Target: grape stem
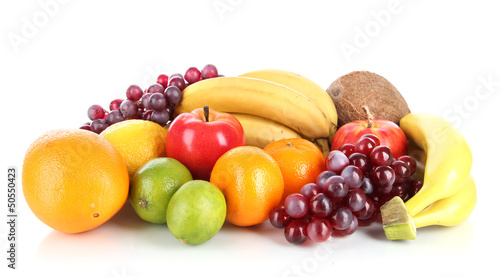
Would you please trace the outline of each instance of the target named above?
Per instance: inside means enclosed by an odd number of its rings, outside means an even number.
[[[365,112],[367,116],[368,123],[367,126],[368,128],[372,128],[373,124],[373,121],[371,121],[375,118],[374,117],[371,113],[369,109],[366,105],[363,105],[362,108]]]
[[[209,122],[209,108],[206,104],[203,108],[204,112],[204,114],[206,122]]]

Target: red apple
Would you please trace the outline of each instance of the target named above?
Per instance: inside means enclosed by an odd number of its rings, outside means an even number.
[[[405,135],[401,128],[398,125],[391,121],[383,119],[373,119],[373,117],[370,113],[367,107],[363,107],[367,113],[368,120],[359,120],[347,123],[337,130],[333,138],[332,143],[331,150],[338,150],[343,145],[347,143],[355,145],[363,134],[374,134],[380,139],[380,145],[388,146],[391,150],[393,157],[397,158],[407,153],[407,140]]]
[[[246,141],[243,128],[239,121],[233,115],[212,110],[206,106],[203,108],[196,109],[189,113],[182,113],[175,118],[169,127],[166,142],[166,155],[179,161],[189,169],[194,179],[209,180],[212,169],[219,157],[232,148],[246,145]]]

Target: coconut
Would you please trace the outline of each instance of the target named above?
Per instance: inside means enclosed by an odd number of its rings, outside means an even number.
[[[411,112],[405,100],[401,94],[388,80],[381,76],[371,72],[365,71],[355,71],[340,77],[336,80],[328,87],[327,92],[335,104],[337,110],[339,127],[346,123],[358,120],[366,119],[366,113],[362,107],[367,106],[375,118],[390,120],[399,125],[400,119]]]

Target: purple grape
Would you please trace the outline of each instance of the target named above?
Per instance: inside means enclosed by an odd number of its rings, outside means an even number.
[[[308,240],[307,229],[308,223],[306,220],[302,219],[297,219],[299,220],[294,220],[289,224],[287,226],[284,231],[285,237],[287,241],[293,244],[301,244]]]
[[[311,198],[309,202],[309,209],[313,214],[313,216],[318,217],[325,217],[329,215],[332,212],[334,205],[331,199],[326,196],[325,194],[321,193],[319,193]]]
[[[124,121],[125,119],[121,113],[120,110],[115,109],[108,113],[108,114],[106,118],[106,122],[107,124],[112,125],[119,122]]]
[[[337,202],[343,199],[347,194],[349,190],[349,186],[343,177],[337,175],[329,178],[325,182],[323,190],[325,195],[329,197],[332,201]]]
[[[136,102],[135,102],[128,99],[122,102],[119,109],[123,116],[127,118],[131,118],[137,115],[139,108]]]
[[[349,160],[345,154],[338,150],[332,150],[328,155],[326,161],[326,165],[327,169],[336,173],[336,174],[340,174],[345,167],[349,165]]]
[[[340,175],[341,175],[349,186],[351,188],[358,188],[360,187],[363,180],[364,176],[362,172],[358,167],[351,165],[349,165],[343,169]]]
[[[90,120],[103,119],[105,116],[105,111],[103,107],[99,105],[93,105],[91,106],[90,106],[87,113]]]
[[[358,220],[356,216],[354,215],[353,214],[353,219],[349,227],[343,230],[338,230],[338,234],[344,236],[350,235],[354,233],[358,227]]]
[[[170,116],[168,110],[164,109],[166,110],[161,111],[157,111],[153,110],[153,111],[151,114],[150,120],[157,123],[162,126],[164,126],[169,122],[170,118]]]
[[[309,202],[307,198],[303,195],[298,193],[295,193],[291,194],[286,197],[284,202],[285,212],[293,218],[299,218],[303,217],[307,214],[308,210]]]
[[[322,192],[322,189],[318,184],[314,183],[308,183],[301,188],[300,193],[301,194],[303,195],[309,200],[316,195]]]
[[[92,121],[90,125],[90,130],[98,134],[99,134],[103,131],[109,126],[104,119],[96,119]]]
[[[139,86],[135,85],[132,85],[127,89],[126,94],[127,99],[131,100],[132,101],[139,101],[141,98],[143,94],[143,92],[141,88]]]
[[[335,172],[327,170],[323,171],[319,174],[318,175],[316,180],[316,184],[318,184],[322,189],[324,186],[324,184],[329,177],[337,175]]]
[[[275,227],[281,229],[286,228],[287,225],[291,223],[292,219],[285,211],[284,206],[277,206],[271,210],[269,217],[270,223]]]
[[[153,93],[149,98],[149,105],[148,105],[151,109],[159,112],[163,110],[167,107],[167,101],[162,93]]]
[[[346,196],[344,199],[344,204],[354,212],[356,212],[360,210],[364,207],[365,203],[367,200],[367,196],[358,188],[353,188],[355,189],[350,189]]]
[[[391,164],[393,160],[393,157],[391,151],[387,146],[382,145],[380,146],[376,146],[372,151],[370,155],[370,160],[374,165],[381,166],[387,166]]]
[[[219,76],[217,68],[213,65],[211,64],[207,64],[201,71],[201,77],[204,79],[214,78]]]
[[[327,219],[323,218],[312,217],[307,227],[307,234],[310,239],[316,242],[323,242],[325,241],[331,236],[332,232],[332,227],[330,223]]]
[[[171,106],[174,106],[181,102],[183,95],[182,91],[176,86],[169,86],[165,89],[164,94],[164,95],[168,102]]]
[[[332,227],[336,230],[343,230],[349,227],[350,226],[353,219],[353,215],[352,211],[348,208],[343,206],[339,206],[334,210],[329,218],[330,218],[332,225]]]

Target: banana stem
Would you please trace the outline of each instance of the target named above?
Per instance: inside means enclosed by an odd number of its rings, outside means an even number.
[[[373,121],[374,117],[371,113],[369,109],[366,105],[363,105],[362,108],[365,112],[367,116],[368,123],[367,127],[370,128],[372,128],[373,124]]]
[[[330,152],[330,147],[328,143],[328,139],[324,138],[321,138],[313,140],[323,154],[324,157],[326,158]]]

